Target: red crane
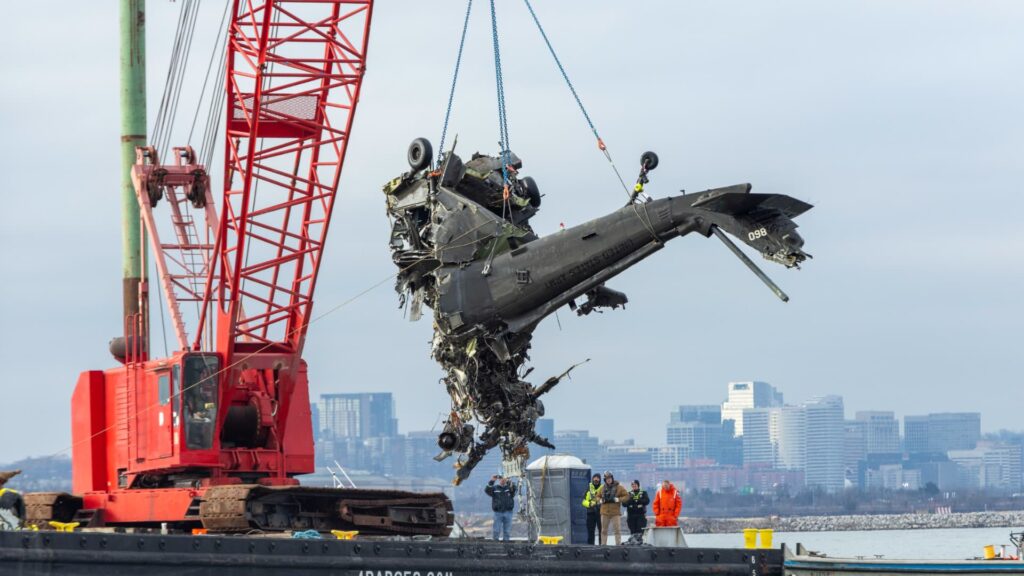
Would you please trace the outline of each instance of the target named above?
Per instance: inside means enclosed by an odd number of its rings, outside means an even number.
[[[219,530],[357,529],[365,532],[447,534],[452,524],[451,503],[444,495],[300,487],[295,477],[315,470],[306,365],[302,357],[317,278],[365,70],[373,0],[233,1],[227,34],[226,113],[223,192],[218,216],[207,171],[189,147],[173,148],[174,164],[162,165],[154,147],[139,148],[132,176],[178,348],[166,358],[149,358],[143,315],[127,317],[118,355],[123,367],[81,373],[73,397],[73,490],[77,496],[49,494],[30,497],[30,519],[67,518],[76,507],[79,520],[96,525],[170,524]],[[171,237],[162,238],[156,222],[160,213],[170,217]],[[191,338],[187,331],[183,307],[197,318]]]

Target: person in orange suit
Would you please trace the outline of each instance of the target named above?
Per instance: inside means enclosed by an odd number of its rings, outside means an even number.
[[[682,506],[682,500],[676,488],[670,481],[666,479],[660,485],[653,503],[653,511],[656,517],[655,527],[669,527],[678,525],[678,518],[680,514]]]

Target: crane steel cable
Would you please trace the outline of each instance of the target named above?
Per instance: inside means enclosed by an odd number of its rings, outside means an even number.
[[[164,89],[161,100],[154,123],[152,134],[154,138],[150,141],[154,143],[163,130],[164,124],[165,112],[167,108],[167,102],[170,96],[170,87],[172,83],[173,74],[180,49],[186,17],[187,11],[191,5],[192,0],[185,0],[180,7],[174,40],[172,47],[170,62],[164,84]]]
[[[507,113],[504,90],[504,80],[502,70],[496,10],[494,0],[490,0],[492,38],[495,69],[496,87],[498,106],[499,125],[503,180],[505,187],[505,198],[507,202],[507,192],[509,180],[508,175],[508,166],[510,159],[510,147],[507,122]]]
[[[437,164],[439,167],[444,155],[444,146],[449,123],[457,81],[459,74],[461,62],[465,41],[473,0],[468,0],[457,56],[456,62],[445,115],[437,160]]]
[[[625,182],[616,166],[606,145],[600,136],[596,128],[566,72],[536,14],[529,0],[523,0],[559,70],[573,96],[589,127],[593,133],[596,139],[598,147],[603,153],[610,165],[627,196],[630,196],[630,192]]]
[[[193,0],[187,0],[181,5],[170,62],[159,109],[154,124],[152,143],[157,146],[157,155],[161,154],[163,147],[160,143],[164,134],[169,128],[168,115],[169,103],[173,96],[177,70],[184,39],[188,36],[186,31],[190,21],[194,24],[195,20],[192,16]],[[168,351],[165,313],[162,295],[162,290],[157,290],[158,309],[160,314],[161,334],[166,356]]]
[[[197,103],[196,110],[191,125],[187,142],[191,144],[192,139],[200,112],[202,109],[202,104],[213,67],[214,62],[217,54],[223,50],[221,46],[221,37],[226,31],[225,22],[230,9],[231,0],[226,0],[220,23],[218,26],[218,31],[211,51],[203,84]],[[211,92],[211,102],[215,99],[215,92]]]
[[[172,130],[178,107],[192,45],[201,0],[185,0],[182,6],[166,80],[151,142],[156,146],[158,153],[162,159],[171,138]]]
[[[170,106],[163,141],[158,148],[158,154],[161,150],[165,150],[170,146],[177,113],[181,98],[181,94],[191,53],[192,42],[195,34],[195,27],[198,17],[199,7],[201,0],[196,0],[192,11],[191,20],[187,28],[187,34],[184,41],[183,55],[177,70],[177,76],[175,80],[174,93],[170,101]]]
[[[632,201],[633,197],[613,160],[609,150],[597,130],[575,89],[554,49],[529,0],[523,0],[560,72],[575,100],[587,123],[596,138],[598,147],[604,155],[627,196],[630,200],[629,204],[633,205],[633,211],[640,220],[656,242],[661,242],[654,229],[645,205],[643,209],[643,215]]]

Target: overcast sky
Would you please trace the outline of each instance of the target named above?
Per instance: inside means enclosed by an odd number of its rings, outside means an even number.
[[[790,403],[823,394],[841,394],[848,410],[891,409],[901,415],[943,411],[981,411],[983,429],[1019,428],[1024,367],[1024,192],[1024,3],[991,1],[813,2],[534,0],[535,7],[610,150],[631,180],[640,153],[651,148],[662,158],[647,188],[655,196],[751,181],[755,191],[791,194],[816,206],[798,221],[812,259],[799,271],[763,264],[792,300],[783,305],[720,244],[696,235],[679,240],[608,284],[631,298],[626,309],[580,318],[566,310],[542,324],[533,341],[534,377],[541,380],[587,357],[593,360],[544,399],[558,429],[587,428],[601,437],[660,444],[671,407],[686,403],[720,403],[730,380],[761,379],[780,387]],[[21,2],[9,11],[1,40],[3,89],[0,93],[0,278],[0,355],[5,372],[0,391],[0,463],[69,447],[69,399],[79,371],[115,367],[106,342],[120,330],[119,124],[117,14],[115,2]],[[406,169],[405,148],[415,136],[438,141],[465,2],[381,0],[375,8],[369,64],[313,311],[327,311],[393,274],[381,184]],[[498,0],[511,145],[546,196],[534,226],[541,235],[621,207],[623,196],[520,1]],[[312,392],[393,391],[402,431],[431,429],[449,407],[438,366],[429,358],[430,323],[404,321],[389,281],[311,325],[306,350]],[[459,134],[459,152],[495,152],[498,139],[487,3],[477,1],[451,129]],[[180,2],[148,2],[150,127],[158,105]],[[222,2],[205,1],[189,87],[199,86]],[[175,143],[184,140],[193,111],[184,102]]]

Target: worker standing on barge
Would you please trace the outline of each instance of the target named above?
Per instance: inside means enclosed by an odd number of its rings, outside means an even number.
[[[647,524],[646,515],[647,509],[650,499],[646,491],[641,488],[638,480],[633,480],[629,494],[629,499],[625,504],[627,515],[627,524],[631,536],[642,534]]]
[[[591,545],[595,544],[595,528],[597,531],[597,540],[599,541],[601,537],[600,508],[600,503],[597,497],[597,493],[601,485],[601,478],[599,474],[594,474],[590,483],[587,487],[587,492],[582,503],[587,513],[587,544]]]
[[[607,544],[609,532],[613,531],[616,545],[621,545],[621,525],[622,503],[627,502],[629,498],[627,490],[615,480],[613,474],[607,470],[604,474],[604,483],[598,491],[598,499],[600,503],[601,526],[602,530],[601,541],[602,546]]]
[[[510,483],[508,479],[501,475],[496,475],[491,478],[484,492],[492,498],[492,509],[494,513],[494,521],[492,533],[494,541],[499,540],[499,535],[503,541],[509,541],[517,488],[515,484]]]
[[[653,509],[656,519],[656,527],[669,527],[678,525],[678,518],[681,511],[682,501],[676,488],[669,480],[665,479],[660,486],[654,500]]]

